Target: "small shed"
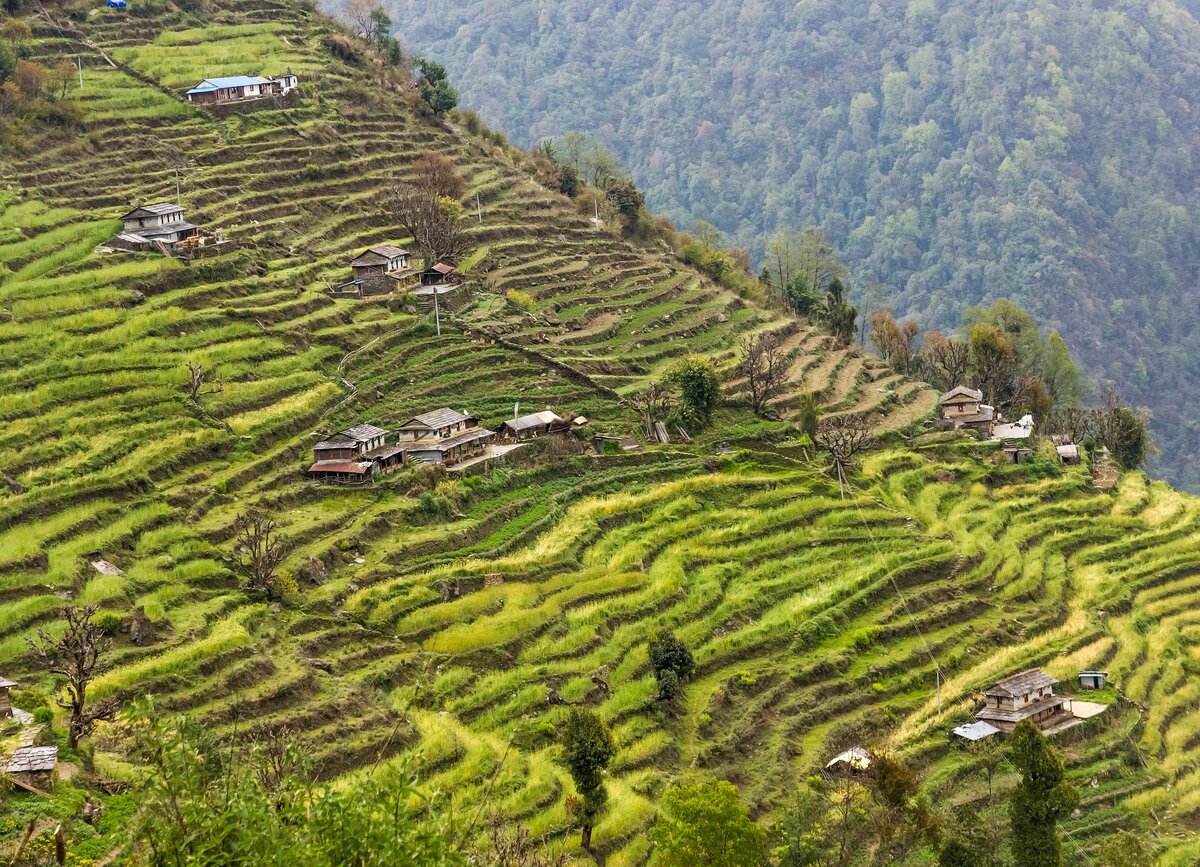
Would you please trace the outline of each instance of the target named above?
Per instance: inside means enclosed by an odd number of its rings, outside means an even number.
[[[1015,447],[1007,447],[1003,449],[1006,462],[1010,464],[1018,464],[1031,462],[1033,459],[1033,452],[1031,448]]]
[[[20,747],[5,761],[4,771],[23,784],[40,788],[45,788],[52,784],[57,763],[58,746]]]
[[[986,722],[978,721],[973,723],[960,725],[953,729],[953,734],[957,737],[969,742],[977,742],[993,736],[1000,733],[1000,729],[993,726]]]
[[[513,439],[519,441],[530,439],[557,430],[563,430],[572,425],[570,421],[549,410],[503,421],[501,434],[507,439]]]
[[[13,717],[13,711],[10,696],[10,690],[18,685],[17,683],[4,678],[0,677],[0,719],[5,719]]]
[[[871,763],[868,751],[861,746],[851,748],[837,755],[826,764],[825,769],[829,771],[843,770],[853,772],[864,772],[870,769]]]
[[[420,272],[419,279],[420,285],[425,286],[434,286],[449,282],[456,277],[456,266],[450,263],[444,262],[439,262],[427,268]]]
[[[1092,690],[1103,689],[1107,684],[1107,672],[1103,671],[1083,671],[1078,674],[1078,683],[1081,688]]]
[[[1057,445],[1056,450],[1060,460],[1063,465],[1076,465],[1080,463],[1080,456],[1077,444]]]

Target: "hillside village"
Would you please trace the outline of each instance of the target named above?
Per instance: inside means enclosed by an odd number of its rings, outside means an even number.
[[[544,181],[548,157],[515,152],[465,114],[440,111],[370,44],[301,3],[213,0],[202,17],[183,5],[27,8],[23,53],[47,68],[80,56],[79,128],[7,157],[0,172],[0,451],[0,572],[7,596],[0,655],[0,736],[9,793],[0,851],[19,863],[49,863],[58,836],[74,863],[150,863],[154,790],[140,739],[181,713],[202,722],[221,749],[286,741],[304,753],[305,783],[332,799],[381,769],[399,800],[440,791],[460,816],[485,810],[577,863],[646,864],[690,771],[733,783],[744,823],[782,834],[799,789],[830,825],[839,791],[866,809],[879,769],[901,761],[920,774],[896,815],[906,829],[926,800],[971,808],[991,834],[1022,774],[999,758],[1027,720],[1062,754],[1080,806],[1058,817],[1069,857],[1093,858],[1118,829],[1134,830],[1170,863],[1195,863],[1191,606],[1197,503],[1120,463],[1124,406],[1063,407],[1018,363],[1013,346],[1041,337],[1035,328],[946,341],[954,353],[1001,345],[1009,354],[980,370],[938,365],[932,334],[920,359],[848,301],[836,276],[801,315],[784,287],[711,265],[727,253],[622,212],[623,182],[570,196]],[[609,739],[599,796],[563,760],[565,733],[593,718]],[[937,855],[929,827],[889,854],[863,824],[857,851],[895,863]],[[936,848],[979,829],[968,813],[945,808]],[[195,827],[221,811],[201,800]],[[62,636],[86,644],[81,663]]]

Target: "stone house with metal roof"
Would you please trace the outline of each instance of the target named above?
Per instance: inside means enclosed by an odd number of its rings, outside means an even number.
[[[409,266],[410,252],[399,247],[385,244],[367,248],[349,263],[353,275],[351,280],[335,287],[331,291],[332,295],[363,297],[388,294],[417,277],[419,272]]]
[[[990,433],[995,417],[995,411],[993,407],[982,403],[983,396],[981,391],[963,386],[959,386],[940,396],[938,404],[942,419],[953,424],[956,429],[965,427]]]
[[[483,453],[496,435],[493,431],[480,427],[476,417],[447,408],[437,410],[414,417],[398,428],[397,443],[405,449],[405,460],[449,465]]]
[[[297,88],[298,78],[290,71],[275,77],[248,76],[244,75],[206,79],[187,91],[185,95],[189,102],[205,105],[216,105],[233,102],[262,99],[273,96],[285,96]]]

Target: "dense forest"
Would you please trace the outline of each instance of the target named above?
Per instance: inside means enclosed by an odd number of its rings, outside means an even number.
[[[1196,282],[1197,182],[1194,149],[1200,142],[1200,119],[1190,104],[1200,87],[1200,26],[1179,0],[991,0],[968,4],[946,0],[744,0],[707,3],[696,0],[455,0],[432,7],[412,0],[391,0],[400,38],[410,50],[444,60],[464,100],[525,147],[579,129],[607,141],[647,193],[648,204],[686,226],[703,216],[760,259],[776,230],[820,226],[851,263],[858,287],[883,286],[880,305],[945,329],[959,325],[964,307],[1010,297],[1062,334],[1096,381],[1114,380],[1129,401],[1151,407],[1162,473],[1177,484],[1200,489],[1200,438],[1190,406],[1200,394],[1199,313],[1188,301]]]

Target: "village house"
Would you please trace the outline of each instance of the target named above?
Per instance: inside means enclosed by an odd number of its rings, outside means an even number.
[[[390,471],[400,466],[404,459],[404,449],[397,445],[386,445],[387,430],[369,424],[363,423],[339,432],[328,439],[317,443],[313,448],[313,462],[308,471],[309,475],[319,479],[342,482],[367,482],[376,474]]]
[[[333,295],[363,297],[390,293],[418,274],[416,270],[409,267],[410,252],[392,245],[378,245],[366,249],[350,262],[352,279],[331,289]]]
[[[189,102],[205,105],[213,105],[261,99],[274,96],[284,96],[295,90],[298,82],[297,78],[290,70],[282,75],[268,78],[256,76],[245,76],[219,77],[205,80],[185,93]]]
[[[520,442],[550,433],[565,431],[574,426],[586,423],[586,419],[582,417],[561,417],[552,411],[547,410],[535,413],[504,421],[499,432],[501,439]]]
[[[411,461],[449,465],[484,453],[488,445],[496,436],[495,432],[481,427],[475,417],[447,408],[443,408],[413,418],[398,428],[397,444],[404,448],[406,461]]]
[[[10,690],[18,685],[17,683],[0,677],[0,719],[5,719],[13,717],[13,709],[11,703]]]
[[[1072,708],[1073,698],[1055,695],[1053,687],[1058,681],[1036,668],[1003,679],[984,691],[985,706],[974,714],[977,721],[985,722],[1009,735],[1020,721],[1028,720],[1044,732],[1062,727],[1063,723],[1076,720]]]
[[[990,433],[995,416],[994,408],[982,403],[983,396],[981,391],[959,386],[940,396],[938,403],[943,420],[953,423],[956,429],[965,427]]]
[[[182,206],[170,203],[155,203],[136,207],[121,217],[124,224],[123,231],[105,245],[112,249],[140,251],[160,246],[169,250],[179,244],[198,235],[199,228],[185,219]]]

